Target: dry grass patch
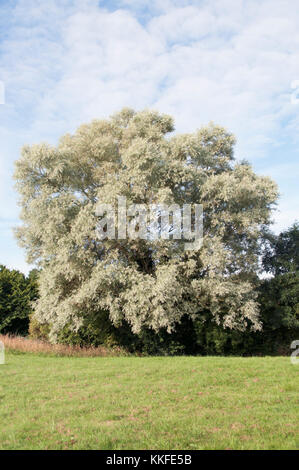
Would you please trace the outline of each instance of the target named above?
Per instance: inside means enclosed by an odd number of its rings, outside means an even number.
[[[124,349],[119,347],[109,348],[103,346],[95,347],[88,347],[72,346],[60,344],[52,344],[45,341],[32,339],[27,337],[8,335],[0,335],[0,339],[4,344],[6,350],[24,353],[28,353],[72,357],[98,357],[121,356],[128,356],[129,354]]]

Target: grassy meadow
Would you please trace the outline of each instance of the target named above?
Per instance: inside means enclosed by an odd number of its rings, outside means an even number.
[[[299,449],[299,367],[292,365],[288,357],[264,358],[202,357],[57,357],[24,353],[7,352],[5,365],[0,365],[0,449],[217,449]]]

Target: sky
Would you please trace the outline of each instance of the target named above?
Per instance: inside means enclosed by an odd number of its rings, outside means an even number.
[[[273,216],[273,229],[276,233],[289,227],[298,217],[299,84],[299,13],[298,2],[293,0],[113,0],[108,1],[82,0],[0,0],[0,263],[27,273],[29,269],[24,251],[18,247],[11,229],[19,224],[18,198],[12,177],[15,160],[19,158],[22,145],[44,142],[55,144],[60,136],[95,118],[104,118],[126,106],[139,110],[149,108],[173,115],[176,125],[176,132],[192,132],[211,121],[228,128],[237,138],[235,158],[248,160],[258,174],[269,175],[278,183],[280,194],[278,207]]]

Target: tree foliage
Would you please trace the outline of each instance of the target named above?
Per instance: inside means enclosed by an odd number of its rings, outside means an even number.
[[[32,311],[32,301],[36,300],[37,296],[37,274],[36,270],[31,271],[27,277],[17,270],[11,270],[0,264],[0,333],[4,334],[9,333],[23,335],[28,334],[29,318]]]
[[[282,232],[277,236],[272,234],[269,238],[269,242],[265,251],[263,259],[263,264],[266,271],[273,274],[273,277],[263,283],[261,294],[261,300],[263,303],[263,315],[268,325],[273,329],[284,328],[290,331],[299,329],[299,223],[294,223],[289,229]]]
[[[271,273],[272,277],[261,280],[257,290],[260,307],[260,317],[263,327],[262,331],[254,332],[247,331],[243,332],[231,331],[226,331],[220,328],[212,322],[211,317],[207,314],[207,321],[195,324],[199,352],[208,354],[290,354],[291,341],[299,339],[299,226],[296,222],[289,229],[282,232],[278,235],[268,232],[264,242],[263,263],[263,271]]]
[[[170,333],[183,318],[204,320],[207,310],[215,323],[225,328],[243,330],[247,327],[257,330],[261,327],[254,288],[262,228],[269,223],[272,208],[277,196],[277,187],[269,178],[256,175],[248,164],[235,162],[233,154],[235,138],[222,127],[211,124],[191,134],[173,135],[174,125],[171,117],[152,111],[135,112],[127,108],[106,120],[96,120],[79,128],[75,134],[63,136],[57,146],[45,144],[25,146],[17,163],[15,175],[22,211],[23,226],[17,230],[18,241],[26,248],[29,260],[43,269],[40,278],[40,297],[35,306],[38,322],[51,324],[51,337],[53,341],[65,327],[78,331],[84,323],[93,321],[105,311],[114,326],[128,325],[134,334],[141,334],[143,330],[164,331]],[[97,223],[96,206],[99,201],[114,204],[119,195],[127,197],[128,204],[202,204],[204,212],[204,241],[200,250],[185,252],[183,242],[176,240],[150,240],[132,239],[99,241],[96,234]]]
[[[266,244],[263,256],[263,266],[266,272],[270,273],[276,276],[284,273],[294,274],[299,271],[299,223],[295,222],[289,229],[282,232],[277,236],[270,233],[268,237],[268,243]]]

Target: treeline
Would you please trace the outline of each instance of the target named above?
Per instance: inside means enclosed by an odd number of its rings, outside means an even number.
[[[103,311],[93,316],[76,332],[64,326],[57,337],[59,343],[86,346],[124,346],[128,351],[156,355],[196,354],[203,355],[242,355],[289,354],[291,342],[299,337],[299,224],[295,223],[292,227],[277,236],[270,234],[264,247],[261,262],[264,273],[268,276],[258,281],[256,289],[260,306],[260,317],[264,328],[258,332],[229,330],[217,325],[209,311],[202,312],[193,320],[184,316],[171,334],[161,329],[159,333],[144,328],[139,334],[133,334],[126,322],[117,328],[112,325],[107,312]],[[15,270],[10,270],[0,265],[0,333],[7,334],[29,335],[33,338],[48,340],[50,325],[38,323],[34,316],[34,302],[38,296],[38,270],[32,270],[27,277]]]

